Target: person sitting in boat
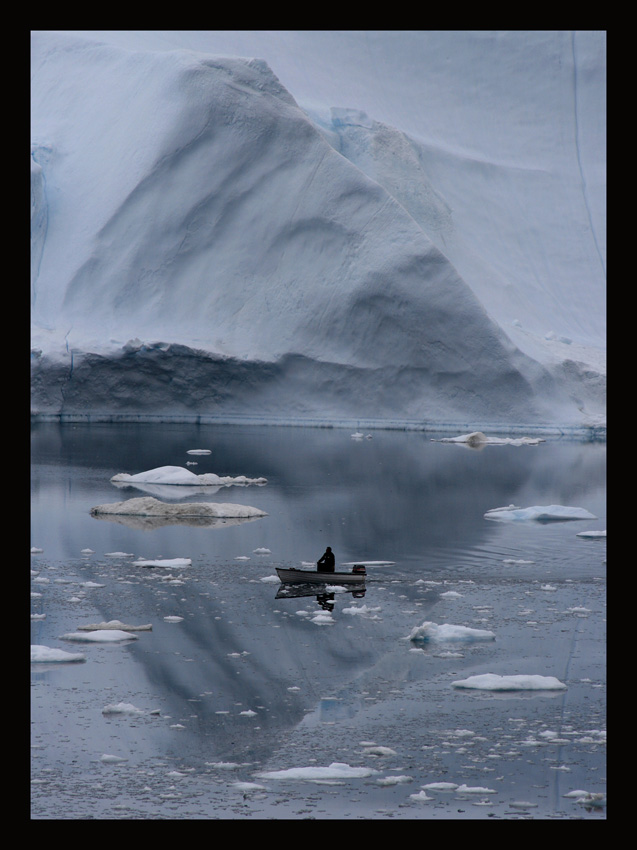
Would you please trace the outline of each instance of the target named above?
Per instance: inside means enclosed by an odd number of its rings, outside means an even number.
[[[334,572],[335,568],[335,557],[330,547],[328,546],[325,552],[317,562],[317,572]]]

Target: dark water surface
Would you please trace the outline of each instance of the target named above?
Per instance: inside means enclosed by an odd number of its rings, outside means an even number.
[[[85,654],[85,663],[31,665],[32,817],[36,819],[605,819],[606,807],[588,807],[568,794],[574,791],[606,794],[606,541],[576,536],[581,531],[606,530],[606,444],[551,440],[536,447],[488,446],[479,451],[436,441],[419,432],[373,431],[370,439],[353,440],[349,430],[246,426],[37,424],[32,429],[32,546],[43,551],[32,554],[32,643]],[[169,502],[200,501],[253,505],[268,512],[262,519],[202,527],[172,525],[155,528],[90,516],[91,507],[148,494]],[[334,591],[332,599],[281,592],[274,566],[315,562],[329,544],[338,562],[392,561],[369,567],[365,594]],[[111,484],[111,476],[190,462],[192,472],[268,478],[265,486],[143,490]],[[590,510],[595,520],[541,523],[488,521],[485,511],[507,505],[570,505]],[[566,690],[498,692],[457,689],[452,683],[482,673],[555,676]],[[78,644],[62,637],[83,625],[113,620],[153,627],[124,644]],[[492,631],[496,640],[456,644],[413,644],[407,636],[425,621]],[[260,774],[296,768],[324,768],[344,766],[326,775],[295,778]],[[136,559],[191,559],[191,566],[145,568],[133,564]],[[418,799],[424,784],[453,782],[452,791],[428,790]],[[138,712],[109,714],[103,708],[124,703]],[[369,776],[351,776],[351,768],[368,768]],[[189,449],[211,449],[210,455],[187,455]]]

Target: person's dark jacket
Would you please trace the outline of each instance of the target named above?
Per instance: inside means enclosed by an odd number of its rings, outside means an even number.
[[[326,551],[317,563],[317,570],[320,572],[334,572],[335,568],[335,558],[333,553],[330,547],[327,547]]]

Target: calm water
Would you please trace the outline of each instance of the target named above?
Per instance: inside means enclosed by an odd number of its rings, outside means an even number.
[[[86,654],[83,664],[31,665],[32,817],[40,819],[353,819],[605,818],[607,809],[589,809],[566,795],[575,790],[606,791],[606,542],[578,537],[577,531],[606,529],[606,444],[551,440],[536,447],[489,446],[480,451],[438,442],[421,433],[373,431],[371,440],[353,441],[349,430],[167,425],[41,425],[32,428],[32,547],[32,611],[31,642]],[[112,475],[190,462],[192,472],[267,478],[268,485],[197,491],[162,489],[151,494],[166,501],[213,501],[254,505],[268,512],[262,519],[204,527],[173,525],[156,528],[90,517],[92,506],[152,493],[110,484]],[[329,544],[338,561],[393,561],[371,567],[364,597],[336,591],[330,599],[281,593],[274,566],[315,562]],[[451,683],[480,673],[553,675],[567,686],[566,691],[500,693],[460,690]],[[486,510],[513,503],[519,506],[560,504],[586,508],[598,519],[574,522],[504,523],[485,520]],[[414,645],[407,636],[426,620],[491,630],[495,641],[456,645]],[[153,626],[125,644],[76,644],[62,638],[82,625],[112,620]],[[333,765],[373,769],[369,776],[310,780],[260,777],[261,772]],[[190,567],[149,569],[133,565],[135,559],[191,558]],[[427,790],[427,800],[415,799],[425,784],[445,781],[459,787],[449,792]],[[135,706],[136,714],[104,714],[104,707],[123,703]],[[210,455],[187,455],[188,449],[211,449]]]

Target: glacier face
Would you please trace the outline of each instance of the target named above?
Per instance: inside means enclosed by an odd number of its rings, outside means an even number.
[[[287,78],[298,79],[304,107],[276,73],[277,34],[251,34],[270,60],[228,57],[219,42],[224,33],[40,33],[32,35],[32,410],[42,415],[251,417],[271,421],[405,421],[429,424],[598,426],[605,416],[604,278],[600,273],[599,187],[604,170],[598,142],[589,153],[563,140],[573,121],[561,121],[554,140],[535,138],[513,159],[512,131],[495,122],[489,161],[448,134],[445,145],[412,127],[408,133],[370,115],[370,104],[361,96],[362,107],[325,105],[324,78],[317,71],[315,91],[294,62],[294,46],[278,55]],[[577,98],[583,103],[604,67],[592,49],[576,62],[573,40],[560,37],[549,42],[578,79]],[[465,80],[480,69],[482,111],[496,115],[503,69],[473,55],[465,67]],[[538,137],[537,122],[523,109],[510,120]],[[578,110],[577,133],[595,118],[595,104]],[[489,126],[484,116],[473,146],[488,149]],[[442,134],[442,103],[428,121],[434,135]],[[557,112],[571,88],[557,79]],[[511,72],[516,54],[505,40],[502,48]],[[594,164],[602,176],[584,180]],[[420,86],[433,85],[424,71]],[[397,78],[388,72],[385,89]]]

